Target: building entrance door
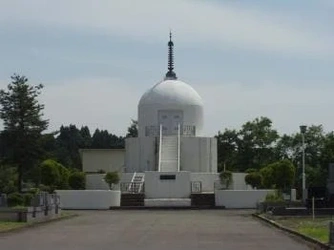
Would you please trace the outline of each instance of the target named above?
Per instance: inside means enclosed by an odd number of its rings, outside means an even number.
[[[182,128],[183,120],[183,111],[179,110],[161,110],[159,111],[158,112],[158,118],[159,126],[161,123],[162,127],[162,131],[163,135],[177,135],[178,131],[178,125],[180,124]]]

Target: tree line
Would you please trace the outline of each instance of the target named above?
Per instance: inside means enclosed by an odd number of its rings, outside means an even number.
[[[96,129],[92,134],[88,126],[77,127],[71,124],[60,127],[58,131],[46,133],[49,122],[43,115],[44,105],[39,103],[38,99],[44,85],[30,85],[26,77],[18,75],[12,75],[12,80],[6,89],[0,90],[0,117],[3,123],[3,129],[0,133],[0,193],[9,180],[8,176],[15,176],[15,184],[20,192],[22,184],[31,182],[36,183],[42,181],[34,179],[37,175],[36,170],[41,171],[41,166],[46,166],[60,164],[67,169],[81,171],[82,167],[79,148],[95,148],[99,149],[116,148],[124,148],[126,137],[138,137],[137,122],[133,120],[128,128],[126,135],[120,136],[110,133],[106,130]],[[283,167],[293,168],[293,186],[300,186],[301,178],[301,157],[302,149],[300,132],[280,135],[273,125],[271,120],[266,117],[259,117],[242,125],[240,129],[226,129],[217,133],[218,159],[218,168],[219,172],[225,171],[261,173],[262,177],[271,173],[279,173]],[[306,172],[308,185],[319,186],[325,186],[328,173],[328,164],[334,161],[334,132],[324,132],[322,125],[310,125],[305,134]],[[251,183],[256,183],[257,176],[249,177]],[[57,167],[59,172],[64,172],[62,167]],[[271,180],[278,182],[275,178],[271,175]]]
[[[43,85],[30,85],[26,76],[13,75],[7,89],[0,90],[0,117],[3,123],[3,129],[0,133],[0,193],[9,186],[16,186],[18,191],[21,191],[24,183],[31,183],[35,184],[48,183],[55,187],[64,187],[58,183],[65,183],[66,181],[60,179],[64,177],[67,181],[69,173],[64,174],[59,180],[51,181],[52,178],[57,179],[58,174],[54,172],[65,173],[63,166],[67,169],[80,171],[82,168],[81,158],[79,153],[79,149],[92,148],[100,149],[115,148],[125,148],[125,137],[137,136],[136,128],[137,124],[133,120],[126,136],[118,136],[105,130],[96,129],[92,135],[87,125],[79,128],[72,124],[60,127],[59,130],[50,133],[46,133],[49,124],[49,120],[45,119],[43,115],[44,105],[39,103],[38,98],[43,88]],[[44,177],[50,181],[43,181],[43,178],[35,179],[45,172],[49,172]],[[48,176],[54,176],[49,179]]]
[[[302,179],[302,134],[296,129],[298,132],[291,134],[286,134],[280,135],[277,130],[273,128],[272,121],[266,117],[259,117],[242,125],[239,130],[233,129],[226,129],[216,135],[218,147],[218,165],[219,171],[254,172],[265,173],[268,166],[287,160],[292,164],[294,173],[293,186],[300,187]],[[334,161],[334,132],[325,132],[322,125],[310,125],[305,132],[305,148],[306,176],[307,186],[326,186],[326,182],[328,177],[328,165]],[[286,162],[281,166],[287,166]]]

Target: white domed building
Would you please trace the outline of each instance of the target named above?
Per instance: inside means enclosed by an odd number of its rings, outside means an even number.
[[[179,206],[211,207],[216,206],[226,206],[232,208],[255,208],[257,202],[265,197],[270,190],[257,190],[248,193],[250,188],[245,182],[245,173],[233,173],[231,185],[223,187],[233,190],[222,190],[214,184],[220,181],[217,171],[217,142],[215,137],[205,137],[203,130],[204,122],[203,118],[204,106],[202,98],[190,85],[178,79],[174,71],[173,56],[173,43],[170,36],[168,60],[168,71],[164,79],[145,92],[138,103],[138,137],[127,138],[125,142],[125,149],[80,149],[83,170],[86,174],[86,190],[72,190],[58,191],[62,208],[75,209],[106,209],[119,206],[166,206],[170,207]],[[104,180],[105,172],[115,172],[120,173],[120,185],[111,190]]]
[[[187,171],[199,173],[217,173],[217,147],[216,138],[203,137],[203,101],[199,94],[188,84],[178,79],[174,71],[173,54],[173,41],[168,42],[169,50],[168,71],[163,81],[159,82],[147,91],[141,98],[138,105],[138,138],[127,138],[126,143],[125,172],[143,172],[148,171],[171,172]]]
[[[206,137],[203,133],[204,122],[203,118],[204,106],[202,98],[190,85],[178,79],[174,71],[173,52],[174,45],[170,36],[168,59],[168,71],[164,79],[145,92],[138,103],[138,137],[126,138],[125,149],[81,149],[83,169],[86,173],[86,190],[99,190],[110,189],[103,179],[102,170],[106,172],[115,171],[120,173],[121,178],[119,187],[122,194],[120,205],[125,206],[143,205],[148,206],[192,206],[194,193],[208,196],[207,200],[211,206],[214,206],[214,183],[220,179],[217,173],[217,140],[212,137]]]

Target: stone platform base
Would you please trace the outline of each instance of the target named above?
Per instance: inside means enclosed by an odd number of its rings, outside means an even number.
[[[178,199],[172,198],[167,198],[163,199],[145,199],[144,202],[144,206],[147,207],[190,207],[191,205],[191,199],[187,198],[176,198]]]

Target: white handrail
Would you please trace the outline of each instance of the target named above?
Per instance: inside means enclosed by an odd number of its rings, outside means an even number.
[[[178,153],[177,158],[178,156],[177,161],[178,161],[177,164],[177,168],[179,172],[180,170],[180,137],[181,131],[180,133],[181,126],[182,125],[178,124],[178,146],[177,144],[178,149]]]
[[[138,189],[138,193],[140,193],[142,189],[144,182],[144,176],[146,175],[142,175],[142,179]]]
[[[159,156],[158,169],[159,173],[161,170],[161,162],[162,146],[162,125],[160,124],[159,140]]]
[[[133,182],[136,175],[136,173],[135,171],[132,177],[131,182],[132,183]]]
[[[130,184],[128,188],[128,191],[132,191],[131,190],[133,186],[134,181],[136,174],[136,172],[134,172],[134,173],[131,180]]]

